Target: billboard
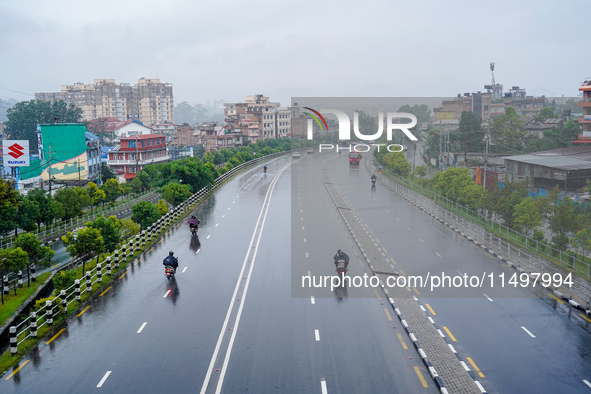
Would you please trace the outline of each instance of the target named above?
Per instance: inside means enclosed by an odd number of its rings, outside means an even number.
[[[10,167],[17,167],[28,166],[30,165],[29,144],[29,140],[4,140],[3,143],[3,147],[4,165]]]

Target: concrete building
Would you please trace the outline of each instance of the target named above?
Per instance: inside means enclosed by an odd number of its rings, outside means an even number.
[[[291,112],[289,108],[281,107],[279,103],[270,102],[268,97],[260,95],[247,96],[244,103],[225,103],[224,108],[225,128],[231,133],[236,133],[239,128],[241,136],[247,136],[250,142],[260,138],[265,139],[270,138],[287,137],[291,135]],[[248,119],[248,129],[244,129],[239,125],[244,124],[243,119]],[[258,130],[255,136],[255,125],[258,124]]]
[[[582,128],[582,132],[579,136],[577,140],[571,142],[572,144],[581,145],[591,145],[591,80],[585,80],[581,85],[579,89],[583,94],[583,96],[579,102],[579,106],[582,110],[582,116],[578,118],[578,122]]]
[[[546,189],[553,189],[556,185],[562,190],[581,192],[585,187],[587,183],[587,179],[591,179],[591,148],[587,147],[568,147],[564,148],[508,157],[504,157],[506,176],[506,180],[526,180],[529,188],[538,187]]]
[[[166,162],[170,160],[167,150],[165,135],[147,134],[145,135],[139,135],[121,138],[120,145],[108,153],[108,158],[107,165],[117,174],[120,181],[131,180],[135,175],[139,171],[145,166],[149,164]]]
[[[93,84],[77,83],[73,85],[62,85],[60,92],[42,93],[35,93],[35,99],[46,101],[62,100],[82,108],[84,120],[113,117],[122,121],[130,119],[136,119],[147,125],[162,123],[173,122],[173,103],[172,84],[168,83],[161,83],[159,79],[152,79],[140,78],[134,87],[127,83],[116,84],[114,79],[95,79]]]

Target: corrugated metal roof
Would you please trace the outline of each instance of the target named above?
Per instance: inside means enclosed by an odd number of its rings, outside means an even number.
[[[547,152],[538,152],[540,153],[506,157],[505,160],[515,161],[525,163],[569,171],[574,170],[578,170],[591,169],[591,154],[587,157],[576,157]]]

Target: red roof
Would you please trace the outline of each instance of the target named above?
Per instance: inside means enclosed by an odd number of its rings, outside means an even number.
[[[572,141],[570,141],[570,143],[575,144],[585,144],[583,143],[591,144],[591,138],[587,139],[579,139]]]
[[[136,174],[134,173],[127,173],[124,175],[125,179],[129,180],[135,177]]]

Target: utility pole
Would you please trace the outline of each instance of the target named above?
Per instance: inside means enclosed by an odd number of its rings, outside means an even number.
[[[78,186],[81,186],[81,181],[80,166],[80,159],[78,159],[78,168],[79,178],[79,182]]]
[[[50,142],[49,147],[49,164],[48,168],[49,182],[49,194],[51,197],[52,185],[52,176],[51,172],[52,154],[52,145]]]
[[[412,169],[413,173],[415,169],[416,150],[416,147],[417,143],[415,142],[413,142],[413,156]]]
[[[483,186],[484,190],[486,190],[487,170],[488,149],[489,141],[489,126],[487,123],[487,134],[485,137],[486,142],[485,151],[484,161],[485,161],[484,171],[483,178]]]

